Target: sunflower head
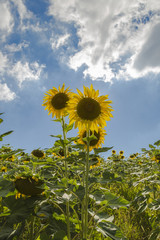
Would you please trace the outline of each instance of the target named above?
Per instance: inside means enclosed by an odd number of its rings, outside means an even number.
[[[85,128],[97,131],[98,129],[98,124],[101,128],[102,127],[106,126],[106,121],[109,121],[112,116],[111,111],[113,111],[110,105],[111,101],[107,101],[108,97],[108,95],[103,96],[99,96],[99,91],[97,90],[96,92],[93,88],[93,85],[91,85],[90,88],[84,86],[84,93],[77,89],[78,94],[74,94],[72,99],[69,101],[68,105],[68,109],[69,113],[70,123],[74,123],[75,121],[75,129],[77,126],[80,130]]]
[[[96,148],[101,147],[102,143],[104,143],[104,141],[106,133],[104,129],[100,128],[98,128],[98,131],[92,130],[89,131],[89,135],[91,136],[93,135],[97,138],[95,139],[90,140],[90,144],[89,148],[90,152],[93,148]],[[86,149],[87,147],[87,143],[84,139],[86,138],[87,134],[87,130],[83,130],[79,131],[79,138],[77,142],[80,144],[84,144]]]
[[[92,169],[96,167],[100,166],[101,161],[100,158],[96,157],[95,157],[91,159],[91,162],[90,169]]]
[[[38,149],[36,149],[32,151],[31,154],[35,157],[40,158],[38,159],[43,159],[45,156],[44,152]]]
[[[133,154],[129,156],[130,159],[134,159],[135,157],[135,155]]]
[[[57,157],[64,158],[65,154],[64,156],[64,152],[63,148],[61,148],[57,151],[59,152],[53,152],[52,154]]]
[[[120,155],[120,159],[124,159],[126,157],[124,155]]]
[[[7,172],[7,167],[4,166],[1,168],[1,172]]]
[[[13,155],[9,157],[5,160],[12,161],[12,163],[15,159],[15,156]]]
[[[123,155],[124,153],[125,152],[121,150],[119,153],[119,155]]]
[[[15,184],[15,188],[17,189],[20,194],[28,195],[29,196],[35,196],[41,194],[44,190],[45,189],[40,188],[42,184],[42,182],[41,181],[37,181],[31,177],[19,177],[21,178],[17,178],[14,183]]]
[[[116,150],[112,150],[112,154],[116,154]]]
[[[56,116],[56,118],[61,118],[59,117],[66,116],[68,114],[67,111],[67,104],[71,97],[71,93],[68,87],[65,91],[65,85],[64,83],[61,89],[60,87],[60,85],[58,89],[57,89],[54,87],[47,92],[47,94],[45,94],[44,100],[42,106],[43,106],[47,107],[44,109],[49,111],[48,115],[52,113],[52,117]]]

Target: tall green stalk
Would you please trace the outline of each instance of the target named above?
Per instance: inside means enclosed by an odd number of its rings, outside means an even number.
[[[66,212],[67,220],[66,218],[67,224],[67,234],[68,240],[72,239],[71,238],[70,233],[70,222],[69,218],[70,216],[69,205],[69,201],[67,198],[66,203]],[[66,187],[68,188],[68,171],[67,160],[66,160],[68,152],[68,149],[65,143],[64,148],[64,152],[65,162],[64,160],[65,168],[65,178],[67,179],[67,183]],[[67,138],[66,139],[65,123],[64,117],[62,117],[62,126],[63,132],[64,142],[66,142]]]
[[[87,146],[86,157],[85,172],[85,190],[84,205],[85,203],[84,208],[84,228],[83,239],[86,240],[87,240],[88,228],[88,204],[89,200],[88,191],[88,183],[89,167],[89,147],[90,143],[89,138],[89,134],[90,130],[87,130]]]

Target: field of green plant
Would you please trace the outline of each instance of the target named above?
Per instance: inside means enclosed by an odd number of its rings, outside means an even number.
[[[90,89],[84,87],[84,94],[77,90],[78,94],[71,93],[69,89],[64,90],[64,84],[62,88],[49,90],[45,96],[43,105],[55,118],[52,123],[62,128],[63,135],[52,136],[55,140],[53,148],[43,149],[35,149],[30,153],[26,153],[21,149],[15,149],[9,145],[3,145],[0,149],[0,240],[96,240],[160,240],[160,140],[151,145],[146,149],[142,148],[142,153],[133,153],[126,159],[125,154],[121,148],[118,153],[111,147],[101,147],[106,134],[103,128],[108,120],[112,117],[111,113],[112,109],[110,106],[111,102],[107,100],[108,96],[98,96],[99,92],[94,90],[91,84]],[[79,136],[67,137],[68,132],[72,132],[73,127],[79,127]],[[0,135],[0,142],[5,137],[13,131],[9,131]],[[110,155],[106,160],[100,155],[108,151]],[[0,124],[4,121],[1,113]],[[69,116],[69,125],[65,122]]]

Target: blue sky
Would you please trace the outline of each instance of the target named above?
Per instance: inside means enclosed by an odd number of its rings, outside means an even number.
[[[126,0],[113,1],[105,0],[95,1],[79,0],[39,0],[35,1],[27,0],[0,0],[0,112],[4,112],[0,133],[14,129],[12,134],[4,138],[3,145],[8,143],[14,148],[23,148],[29,153],[36,148],[48,148],[53,146],[54,139],[49,136],[53,134],[60,134],[60,126],[54,122],[42,105],[44,93],[51,88],[61,86],[64,82],[66,87],[70,87],[75,93],[77,88],[83,91],[83,85],[88,86],[93,83],[94,89],[99,89],[100,95],[107,94],[113,102],[112,106],[114,110],[113,117],[105,129],[107,133],[104,146],[113,146],[116,151],[124,150],[126,156],[136,152],[140,152],[142,147],[148,148],[148,144],[151,144],[160,139],[160,44],[160,3],[156,0],[135,0],[131,2]],[[75,136],[79,130],[75,129],[71,134]]]

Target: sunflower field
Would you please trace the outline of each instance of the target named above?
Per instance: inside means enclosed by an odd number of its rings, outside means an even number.
[[[69,88],[65,89],[65,84],[57,89],[53,87],[45,95],[43,105],[50,115],[52,114],[54,124],[61,128],[62,135],[51,135],[55,140],[52,148],[42,149],[34,149],[31,153],[27,153],[22,149],[14,149],[9,145],[3,145],[0,149],[0,240],[97,240],[160,240],[160,139],[153,144],[149,144],[148,149],[142,148],[142,153],[133,153],[126,159],[124,152],[120,149],[118,153],[111,147],[102,147],[106,133],[104,129],[106,122],[112,118],[112,101],[108,100],[108,95],[99,96],[99,91],[94,90],[92,84],[90,88],[84,87],[83,93],[77,89],[77,93],[72,93]],[[74,128],[79,128],[78,136],[67,137],[68,132]],[[9,131],[0,135],[0,142],[5,137],[13,131]],[[102,155],[107,151],[110,156],[106,160]],[[4,120],[0,118],[0,124]],[[68,117],[69,123],[65,123]]]

